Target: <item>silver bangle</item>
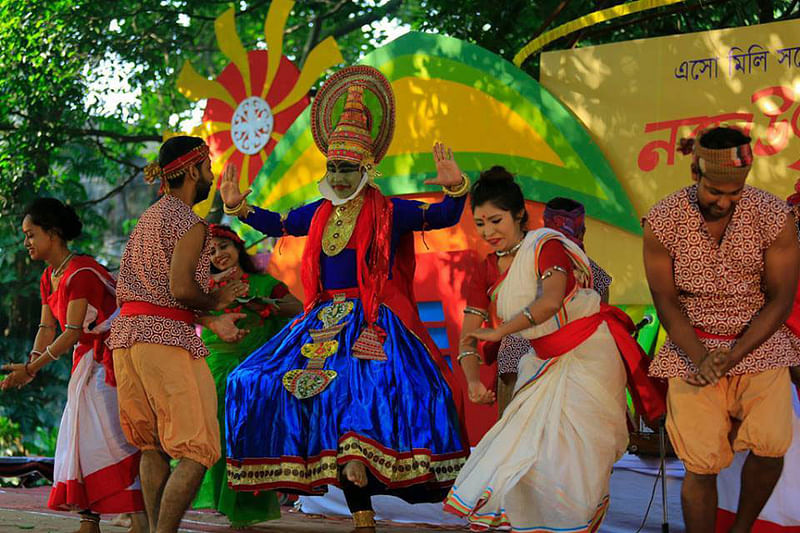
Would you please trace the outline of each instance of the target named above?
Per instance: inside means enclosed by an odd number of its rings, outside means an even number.
[[[533,316],[530,311],[527,307],[524,307],[521,313],[530,323],[531,326],[535,326],[537,324]]]
[[[82,330],[82,327],[79,325],[65,324],[64,328],[67,329],[78,330]]]
[[[488,321],[489,317],[488,313],[480,309],[470,306],[464,307],[464,314],[470,314],[480,316],[484,321]]]
[[[542,281],[552,276],[554,271],[560,272],[568,276],[568,272],[565,268],[555,265],[550,267],[542,274],[541,279]]]
[[[42,323],[41,323],[38,325],[38,329],[55,329],[55,326]]]
[[[469,351],[464,351],[458,354],[457,361],[459,363],[465,358],[470,356],[474,356],[478,358],[480,364],[482,361],[480,355],[477,351],[471,350],[467,350]]]
[[[50,345],[48,345],[45,349],[45,354],[49,356],[52,360],[57,361],[58,359],[58,357],[57,357],[52,354]]]

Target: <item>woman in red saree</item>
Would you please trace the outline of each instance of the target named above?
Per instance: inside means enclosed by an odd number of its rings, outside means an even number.
[[[22,387],[31,382],[42,367],[74,348],[66,404],[58,433],[53,486],[48,503],[50,509],[77,511],[81,514],[80,533],[99,533],[100,513],[132,513],[132,532],[147,531],[138,477],[139,452],[126,441],[120,426],[110,353],[104,342],[116,309],[114,278],[91,257],[70,252],[66,243],[80,235],[82,225],[73,209],[52,198],[39,198],[28,208],[22,223],[26,247],[32,260],[44,260],[48,265],[40,281],[42,303],[41,322],[27,363],[4,365],[3,370],[10,372],[0,384],[2,390]],[[62,333],[57,335],[57,325]]]

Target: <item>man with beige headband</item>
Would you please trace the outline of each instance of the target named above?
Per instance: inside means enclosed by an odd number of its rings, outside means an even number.
[[[783,324],[789,314],[797,284],[800,255],[794,222],[784,201],[766,192],[744,184],[753,160],[749,137],[734,127],[717,127],[703,131],[695,142],[683,143],[684,153],[693,153],[692,173],[695,184],[677,191],[656,204],[644,220],[644,259],[647,278],[657,311],[669,336],[650,367],[650,375],[669,379],[667,429],[674,447],[687,470],[682,489],[682,508],[688,533],[714,532],[717,509],[716,475],[731,463],[734,451],[750,451],[742,471],[739,506],[732,532],[749,532],[782,472],[783,457],[791,442],[791,403],[789,367],[800,362]]]

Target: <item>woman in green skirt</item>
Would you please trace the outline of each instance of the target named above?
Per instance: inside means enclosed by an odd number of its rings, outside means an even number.
[[[203,329],[201,336],[210,353],[206,360],[215,381],[218,401],[218,413],[222,445],[225,451],[225,393],[228,374],[254,350],[262,345],[286,324],[289,318],[302,311],[302,303],[291,295],[285,285],[268,274],[258,272],[251,258],[246,252],[242,239],[226,225],[211,225],[210,230],[213,241],[212,252],[212,286],[222,286],[234,280],[241,280],[249,284],[248,297],[223,312],[240,313],[244,316],[237,322],[237,326],[249,332],[238,343],[226,343],[208,329]],[[233,527],[241,527],[281,517],[277,496],[269,490],[256,493],[232,491],[228,486],[224,453],[222,458],[207,472],[193,504],[193,508],[213,508],[225,515]]]

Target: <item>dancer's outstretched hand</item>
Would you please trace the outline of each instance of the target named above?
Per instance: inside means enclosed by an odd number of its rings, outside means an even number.
[[[495,393],[486,387],[480,380],[468,383],[468,396],[471,402],[479,404],[492,404],[495,400]]]
[[[230,208],[237,207],[253,190],[248,188],[246,191],[241,191],[239,185],[239,181],[237,177],[237,168],[234,164],[229,163],[223,172],[220,181],[220,195],[225,205]]]
[[[425,180],[424,184],[438,185],[448,187],[454,187],[462,183],[462,173],[455,160],[451,149],[443,144],[437,142],[433,148],[433,156],[437,171],[437,178]]]
[[[247,315],[243,313],[226,313],[209,319],[207,326],[213,332],[224,342],[233,343],[238,342],[248,334],[249,330],[238,328],[235,323],[236,321],[246,317]]]
[[[10,363],[2,366],[2,370],[10,373],[0,382],[0,390],[4,391],[15,388],[20,388],[31,382],[34,379],[28,375],[25,369],[25,364]]]

